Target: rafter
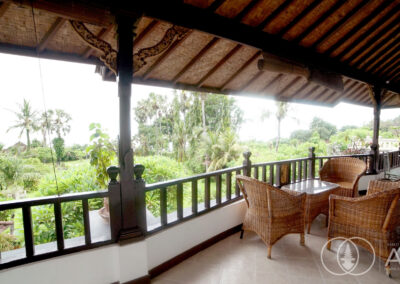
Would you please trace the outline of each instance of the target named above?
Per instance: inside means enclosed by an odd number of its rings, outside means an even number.
[[[387,73],[388,72],[390,72],[391,68],[400,63],[399,61],[400,59],[400,53],[390,60],[385,64],[381,66],[376,71],[372,72],[375,73],[380,70],[379,75],[381,76]]]
[[[177,82],[186,71],[197,62],[198,59],[200,58],[211,48],[219,41],[219,38],[215,37],[206,45],[206,46],[202,48],[200,52],[195,56],[184,66],[182,70],[178,72],[178,73],[172,80],[174,83],[175,85]]]
[[[198,81],[196,85],[199,87],[201,87],[206,80],[218,69],[227,61],[237,52],[242,48],[242,44],[238,44],[226,55],[205,75]]]
[[[283,74],[279,74],[275,77],[268,83],[267,84],[266,86],[262,88],[260,92],[264,92],[269,88],[272,86],[279,80],[283,77]]]
[[[326,93],[330,92],[329,91],[331,92],[328,97],[331,95],[332,95],[336,92],[335,91],[327,88],[317,96],[313,99],[317,101],[321,99],[321,101],[325,102],[324,101],[326,100],[322,99]]]
[[[290,88],[295,84],[303,78],[301,76],[297,76],[280,91],[276,94],[274,95],[276,95],[278,99],[283,98],[282,94]]]
[[[366,94],[363,90],[362,92],[358,92],[358,94],[352,97],[353,100],[358,101],[362,101],[363,99],[363,97],[368,96],[369,98],[369,94]]]
[[[143,79],[147,79],[155,69],[158,66],[167,59],[170,54],[179,46],[183,43],[186,38],[192,33],[192,30],[189,30],[182,38],[178,39],[175,40],[166,51],[163,52],[158,58],[146,71],[143,75]]]
[[[275,10],[262,21],[257,27],[260,30],[262,30],[273,20],[284,10],[294,1],[292,0],[286,0],[278,6]]]
[[[10,5],[10,3],[8,2],[3,2],[1,3],[0,4],[0,17],[2,17],[5,13],[9,7]]]
[[[241,92],[247,88],[262,75],[264,74],[264,71],[257,71],[259,72],[255,75],[241,87],[239,92]]]
[[[397,54],[400,50],[400,36],[399,38],[388,45],[378,53],[372,57],[369,61],[370,63],[366,66],[365,71],[369,71],[373,69],[377,64],[379,64],[378,68],[384,65],[387,61],[389,59]]]
[[[321,24],[329,17],[341,7],[344,3],[345,2],[339,1],[338,1],[326,11],[312,24],[297,36],[294,40],[297,44],[299,43],[305,38]]]
[[[386,74],[386,76],[390,78],[389,76],[393,76],[391,75],[395,73],[393,72],[395,72],[400,68],[400,64],[396,66],[391,70],[389,70],[391,71]]]
[[[281,37],[285,34],[293,27],[298,23],[306,16],[323,1],[321,0],[315,0],[310,4],[299,14],[286,26],[279,32],[278,36]]]
[[[102,28],[98,34],[96,36],[100,39],[104,39],[112,29],[114,27],[111,25],[107,28]],[[88,58],[92,55],[95,50],[95,49],[89,46],[89,47],[86,48],[82,55],[84,58]]]
[[[248,5],[233,18],[237,21],[241,21],[256,5],[261,1],[259,0],[251,0]]]
[[[288,99],[293,98],[298,94],[299,94],[310,85],[310,83],[308,80],[307,82],[303,84],[300,88],[288,96],[287,97]]]
[[[323,92],[321,92],[313,98],[311,99],[315,100],[319,100],[317,99],[324,95],[331,90],[327,88],[325,88],[321,91]]]
[[[355,100],[353,99],[359,95],[359,94],[364,92],[366,87],[364,84],[360,84],[360,86],[356,88],[353,92],[346,96],[345,98],[349,100]]]
[[[393,27],[391,24],[397,17],[394,15],[399,12],[400,8],[400,4],[394,8],[392,9],[372,26],[362,34],[356,39],[348,46],[344,49],[335,57],[340,58],[341,58],[345,56],[352,50],[355,48],[372,34],[379,28],[384,26],[384,28],[380,31],[377,33],[383,35]],[[369,40],[368,39],[367,43],[362,44],[360,48],[364,46],[368,46],[368,44]]]
[[[396,35],[400,30],[400,24],[398,23],[397,22],[395,26],[388,25],[385,29],[381,30],[378,34],[368,40],[362,47],[366,46],[367,48],[361,48],[357,51],[355,52],[349,57],[343,61],[344,63],[348,64],[352,63],[356,64],[361,61],[359,60],[365,56],[361,55],[364,53],[364,55],[370,53],[365,51],[369,48],[368,47],[373,47],[369,50],[373,53],[381,47],[381,45],[385,44],[387,38],[389,38],[393,35]]]
[[[260,51],[256,51],[254,55],[241,66],[231,77],[226,80],[220,88],[222,90],[224,90],[229,83],[231,82],[245,69],[256,59],[260,56],[262,52]]]
[[[46,33],[37,47],[38,52],[42,52],[46,47],[49,42],[50,42],[65,23],[66,21],[66,19],[58,17],[47,32]]]
[[[212,11],[210,12],[215,12],[225,1],[226,0],[215,0],[208,8],[207,6],[207,10]]]
[[[349,12],[334,25],[324,34],[316,41],[312,44],[310,48],[315,48],[328,38],[339,30],[342,26],[344,24],[361,9],[366,6],[369,2],[369,0],[364,0],[359,3]]]
[[[368,63],[375,59],[379,59],[380,60],[385,53],[391,50],[392,47],[396,47],[400,42],[400,37],[396,34],[397,38],[390,39],[383,44],[376,52],[369,52],[362,57],[363,58],[359,60],[359,64],[357,66],[360,68],[366,67],[365,71],[368,71],[370,66]]]
[[[383,4],[378,6],[372,13],[368,15],[343,36],[335,43],[325,51],[325,53],[330,54],[338,48],[344,43],[358,32],[367,25],[391,4],[391,1],[385,1]]]
[[[375,60],[372,64],[370,64],[366,70],[372,70],[373,68],[375,69],[371,72],[374,73],[376,73],[383,68],[392,62],[400,53],[400,44],[397,44],[397,45],[393,47],[385,54],[381,57],[376,59]],[[380,64],[377,66],[375,65]]]
[[[298,99],[302,100],[307,98],[308,97],[318,89],[322,87],[319,85],[315,85],[311,90],[304,94],[298,97]]]

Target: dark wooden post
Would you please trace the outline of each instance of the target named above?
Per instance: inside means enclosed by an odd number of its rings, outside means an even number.
[[[308,159],[309,157],[308,163],[309,167],[308,176],[309,179],[314,179],[315,177],[315,147],[310,147],[309,150]]]
[[[380,121],[381,105],[381,101],[384,90],[385,89],[375,86],[372,88],[370,88],[370,95],[373,102],[374,108],[373,134],[373,138],[371,148],[371,157],[370,161],[371,161],[369,168],[369,173],[376,174],[379,167],[379,133]]]
[[[243,175],[250,177],[251,177],[251,162],[250,160],[251,152],[248,151],[243,153],[244,160],[243,161],[243,167],[244,167],[243,171]]]
[[[119,167],[112,166],[107,169],[108,176],[109,174],[110,181],[108,185],[109,197],[109,212],[110,216],[111,236],[112,240],[116,241],[119,239],[119,235],[122,225],[121,197],[121,184],[117,181],[117,177],[120,171]]]
[[[117,78],[118,82],[118,90],[120,115],[119,119],[120,125],[119,156],[120,172],[121,194],[122,224],[122,229],[120,235],[120,239],[127,239],[142,236],[142,232],[138,226],[138,222],[135,208],[136,202],[135,198],[136,196],[134,179],[133,152],[131,145],[131,85],[133,74],[133,57],[134,23],[137,19],[121,15],[117,15],[116,19],[118,28],[117,30],[118,36],[117,41],[118,45],[117,66],[118,74]]]
[[[145,181],[142,177],[145,168],[142,164],[137,164],[134,166],[135,182],[136,202],[135,206],[137,219],[137,224],[144,235],[147,231],[146,208],[146,202]]]

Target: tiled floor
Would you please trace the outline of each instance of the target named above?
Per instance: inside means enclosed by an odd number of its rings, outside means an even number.
[[[325,226],[325,218],[321,216],[314,221],[310,235],[306,235],[306,246],[299,246],[299,234],[285,236],[272,247],[272,259],[267,259],[267,248],[255,233],[245,232],[244,237],[241,241],[238,233],[233,235],[190,258],[154,279],[151,283],[160,284],[192,284],[202,283],[209,284],[218,283],[222,284],[249,283],[359,283],[367,284],[372,283],[384,284],[389,283],[400,283],[400,267],[392,267],[392,278],[386,277],[383,262],[377,259],[369,272],[361,276],[335,276],[326,271],[321,261],[321,250],[326,241],[327,230]],[[325,265],[334,272],[342,272],[337,269],[336,251],[341,241],[332,243],[332,251],[324,250],[323,257],[326,261]],[[358,266],[353,272],[359,273],[368,268],[372,260],[372,255],[361,248]]]

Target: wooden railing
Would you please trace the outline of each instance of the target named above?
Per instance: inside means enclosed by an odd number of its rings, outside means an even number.
[[[0,259],[0,269],[2,269],[18,265],[48,258],[74,252],[92,248],[111,243],[113,239],[97,242],[92,242],[90,227],[89,208],[89,199],[104,198],[109,196],[109,191],[98,191],[96,192],[91,192],[68,194],[60,196],[52,196],[20,200],[0,202],[0,211],[17,209],[22,210],[23,229],[25,248],[25,253],[20,251],[21,255],[17,255],[11,262],[6,259]],[[35,249],[33,233],[32,207],[49,205],[54,207],[54,218],[54,222],[56,237],[56,250],[49,251],[39,254],[35,253]],[[62,205],[67,202],[81,202],[83,215],[84,239],[84,244],[68,248],[65,247],[62,211]]]
[[[117,179],[119,171],[118,167],[110,167],[108,171],[111,180],[107,191],[80,193],[66,195],[23,200],[0,202],[0,211],[18,209],[22,210],[22,214],[25,242],[25,255],[20,259],[9,261],[0,259],[0,269],[1,269],[69,253],[88,249],[115,242],[128,237],[132,238],[137,236],[137,231],[142,231],[141,236],[151,234],[226,205],[242,198],[235,176],[239,174],[250,176],[277,186],[281,186],[282,182],[291,183],[318,177],[318,172],[326,161],[332,158],[345,156],[315,156],[314,148],[310,148],[308,157],[282,161],[252,164],[250,160],[251,152],[244,153],[244,165],[189,177],[172,180],[146,185],[142,177],[144,167],[140,165],[135,166],[134,188],[131,195],[125,198],[121,193],[121,185]],[[54,221],[56,232],[56,250],[54,251],[36,254],[33,236],[32,217],[31,208],[39,205],[54,205]],[[83,210],[84,244],[69,248],[65,247],[63,227],[62,204],[69,201],[81,202]],[[91,238],[89,211],[89,200],[95,198],[105,198],[109,198],[110,230],[110,239],[105,241],[93,242]],[[373,172],[375,166],[378,171],[383,171],[383,153],[378,156],[376,164],[371,154],[352,155],[347,156],[359,158],[368,164],[368,172]],[[399,167],[400,163],[399,151],[388,152],[390,168]],[[138,221],[136,226],[137,230],[129,230],[124,227],[127,222],[134,215]],[[124,202],[132,207],[129,214],[124,214],[122,207]],[[146,218],[150,210],[157,222],[151,223]]]

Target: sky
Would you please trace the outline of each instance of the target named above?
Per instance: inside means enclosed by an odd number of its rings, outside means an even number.
[[[15,124],[15,114],[12,112],[18,109],[18,104],[22,104],[23,99],[27,99],[38,112],[42,112],[46,109],[63,109],[72,116],[71,131],[65,138],[66,145],[81,144],[89,144],[89,125],[93,122],[99,123],[105,128],[112,138],[116,138],[119,130],[118,117],[119,113],[118,108],[117,84],[113,82],[104,82],[99,75],[94,73],[95,66],[90,65],[12,55],[0,54],[0,120],[0,142],[8,147],[19,141],[26,143],[26,136],[19,137],[20,131],[16,130],[7,131],[9,127]],[[290,107],[290,112],[287,119],[282,122],[282,137],[289,137],[291,132],[298,129],[308,129],[313,117],[319,117],[335,125],[339,128],[346,125],[362,126],[373,118],[373,109],[344,103],[340,103],[334,107],[323,107],[319,106],[293,103]],[[266,141],[275,137],[277,132],[277,124],[274,118],[275,102],[270,99],[259,99],[241,96],[236,96],[237,103],[243,111],[245,120],[239,132],[239,137],[242,141],[255,139],[261,141]],[[172,96],[172,89],[140,85],[132,85],[132,108],[151,92]],[[400,111],[396,109],[382,111],[381,116],[383,120],[390,119],[400,115]],[[261,121],[261,113],[268,109],[271,113],[270,119]],[[137,133],[137,125],[132,121],[132,133]],[[31,137],[41,140],[41,135],[39,131]]]

